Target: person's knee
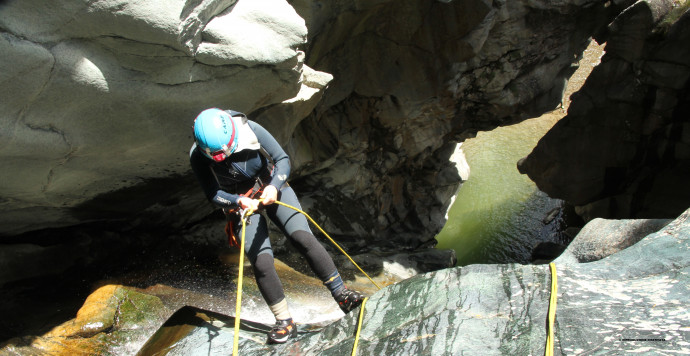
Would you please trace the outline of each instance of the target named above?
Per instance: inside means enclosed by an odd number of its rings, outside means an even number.
[[[268,253],[263,253],[258,255],[253,265],[256,274],[258,278],[259,277],[267,275],[274,268],[274,259],[272,255]]]
[[[310,244],[313,239],[315,242],[315,237],[310,233],[306,231],[302,230],[298,230],[290,234],[290,237],[296,242],[302,245]]]
[[[303,254],[312,269],[321,280],[325,280],[336,268],[332,259],[326,250],[317,240],[314,235],[307,231],[299,230],[294,232],[290,235],[299,251]]]
[[[300,252],[309,256],[313,259],[318,259],[318,260],[330,258],[327,253],[324,247],[319,243],[314,235],[310,232],[302,230],[294,231],[290,236],[295,247],[297,247]]]
[[[323,248],[312,233],[308,231],[298,230],[289,235],[298,248],[303,250],[304,252],[313,251],[317,251],[323,249]]]

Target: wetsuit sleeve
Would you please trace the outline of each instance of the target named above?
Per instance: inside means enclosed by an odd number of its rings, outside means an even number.
[[[248,123],[251,128],[254,132],[260,144],[269,155],[273,161],[274,167],[271,180],[268,184],[275,186],[279,191],[287,180],[289,176],[291,168],[289,158],[288,156],[277,141],[269,132],[256,122],[249,120]]]
[[[233,208],[237,206],[237,202],[239,195],[229,193],[220,189],[219,185],[212,172],[209,166],[210,161],[193,146],[190,152],[190,163],[193,171],[202,188],[207,199],[215,205],[222,208]]]

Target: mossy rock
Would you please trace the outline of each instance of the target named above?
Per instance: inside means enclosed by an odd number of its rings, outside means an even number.
[[[171,313],[159,298],[139,292],[132,288],[116,285],[106,285],[99,288],[90,295],[77,313],[76,318],[66,322],[54,328],[43,336],[19,339],[12,345],[6,345],[5,350],[9,348],[22,354],[79,355],[108,355],[121,354],[123,346],[135,344],[138,339],[143,343],[165,319]]]

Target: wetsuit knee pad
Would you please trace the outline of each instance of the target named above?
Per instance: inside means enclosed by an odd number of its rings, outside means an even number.
[[[263,253],[258,255],[253,265],[256,278],[260,278],[270,274],[271,270],[275,270],[274,263],[274,259],[272,255],[268,253]]]

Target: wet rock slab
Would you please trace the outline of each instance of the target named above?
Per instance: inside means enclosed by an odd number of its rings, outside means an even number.
[[[373,294],[366,303],[358,346],[358,355],[374,355],[543,354],[547,332],[545,328],[552,280],[548,265],[503,264],[499,265],[474,265],[422,274],[388,286]],[[555,325],[555,355],[628,354],[686,354],[690,352],[690,313],[687,308],[689,259],[690,209],[678,218],[623,250],[595,261],[583,263],[572,257],[572,251],[555,261],[558,273],[558,301]],[[29,338],[2,346],[0,354],[38,354],[68,352],[72,354],[134,354],[140,350],[145,354],[190,355],[226,355],[231,352],[235,321],[228,315],[192,307],[183,307],[174,314],[157,297],[119,286],[104,286],[89,298],[75,320],[64,324],[42,337]],[[279,355],[288,354],[317,355],[340,355],[352,353],[358,319],[356,311],[328,324],[310,325],[308,316],[298,317],[300,334],[285,345],[267,345],[265,341],[268,324],[261,316],[248,310],[242,314],[243,326],[240,332],[239,354]],[[248,295],[247,306],[252,304]]]
[[[545,327],[552,279],[547,265],[513,265],[478,265],[448,269],[417,276],[385,288],[367,300],[357,352],[363,355],[378,355],[539,354],[544,352],[546,332]],[[675,221],[629,248],[597,261],[586,263],[557,261],[558,279],[558,305],[555,328],[555,351],[557,355],[642,352],[647,354],[682,353],[690,352],[687,303],[688,267],[690,261],[687,257],[690,213],[686,212]],[[265,345],[265,330],[245,328],[240,332],[240,354],[268,354],[279,355],[298,352],[304,355],[342,355],[352,352],[358,314],[352,313],[316,332],[303,332],[293,341],[284,345]],[[194,332],[189,333],[167,350],[169,355],[187,355],[204,349],[204,354],[226,354],[232,346],[233,324],[216,320],[200,324]]]
[[[413,355],[462,354],[540,354],[544,352],[546,332],[545,327],[551,283],[548,265],[473,265],[468,267],[448,269],[417,276],[385,288],[371,297],[366,304],[357,354]],[[557,262],[559,291],[555,335],[555,354],[598,354],[638,352],[649,354],[690,353],[687,304],[690,226],[688,222],[689,211],[664,228],[623,251],[591,263]],[[358,315],[353,313],[315,333],[303,333],[286,345],[266,345],[261,329],[240,331],[240,354],[282,354],[299,352],[304,355],[340,355],[350,353],[353,347]],[[230,351],[233,329],[230,324],[209,323],[178,341],[168,354],[187,355],[203,350],[204,354],[226,354]]]
[[[158,297],[145,294],[130,288],[117,285],[105,285],[94,291],[87,299],[75,318],[60,325],[40,337],[30,336],[12,339],[0,345],[0,355],[94,355],[131,354],[137,351],[130,347],[144,343],[148,334],[152,333],[171,314]]]

